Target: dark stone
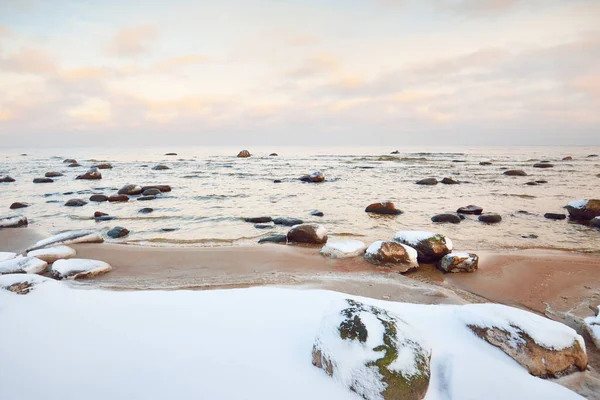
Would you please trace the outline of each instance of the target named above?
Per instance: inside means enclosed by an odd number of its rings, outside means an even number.
[[[443,214],[439,214],[432,217],[431,216],[431,221],[437,223],[452,223],[456,224],[461,222],[461,218],[456,214],[449,213],[445,213]]]
[[[9,176],[2,176],[4,177],[0,177],[0,183],[8,183],[15,182],[15,179]]]
[[[63,174],[59,172],[56,172],[53,171],[45,173],[45,177],[50,178],[54,177],[58,177],[63,176]]]
[[[171,186],[167,185],[154,185],[150,186],[145,186],[141,187],[141,193],[142,193],[150,189],[157,189],[161,192],[171,192],[172,189]]]
[[[50,183],[54,182],[54,180],[50,178],[35,178],[34,180],[33,178],[33,183]]]
[[[251,156],[250,152],[246,150],[243,150],[239,152],[237,156],[239,158],[247,158]]]
[[[592,200],[587,200],[587,204],[579,208],[568,205],[566,207],[570,215],[570,218],[576,220],[591,220],[592,218],[600,216],[600,199],[590,199]]]
[[[299,178],[302,182],[306,182],[317,183],[323,182],[325,179],[325,177],[323,173],[319,171],[318,171],[309,175],[305,175]]]
[[[537,239],[538,237],[538,236],[534,234],[530,234],[528,235],[524,235],[520,236],[523,238],[530,239]]]
[[[562,220],[566,219],[566,215],[565,214],[555,213],[546,213],[545,212],[544,217],[548,219],[558,220]]]
[[[138,211],[138,213],[140,213],[145,214],[150,213],[154,211],[153,208],[143,208]]]
[[[554,167],[554,165],[546,162],[541,162],[543,163],[537,163],[532,166],[535,168],[550,168]]]
[[[389,154],[399,154],[401,153],[397,150],[393,151]]]
[[[101,174],[97,168],[90,168],[87,172],[83,174],[76,177],[76,179],[89,180],[97,180],[102,178]]]
[[[177,228],[162,228],[161,231],[164,232],[172,232],[177,230]]]
[[[475,205],[467,205],[469,206],[459,208],[456,213],[462,214],[479,215],[483,212],[483,208]]]
[[[324,213],[318,210],[314,210],[310,212],[310,215],[314,216],[323,217],[324,215]]]
[[[315,244],[322,244],[326,243],[328,238],[326,232],[325,228],[321,225],[315,224],[301,224],[293,226],[287,233],[287,238],[288,242],[298,243]]]
[[[19,202],[15,202],[11,204],[9,208],[12,209],[18,209],[25,208],[30,206],[30,204],[26,203]]]
[[[72,164],[77,163],[77,160],[73,159],[66,159],[62,161],[64,162],[62,163]]]
[[[596,217],[591,220],[590,221],[589,226],[595,228],[600,228],[600,217]]]
[[[525,185],[534,186],[539,185],[539,183],[538,182],[530,181],[531,182],[526,182]]]
[[[92,168],[96,168],[101,170],[102,169],[111,169],[114,167],[109,163],[99,163],[101,164],[96,164],[92,166]]]
[[[382,202],[380,203],[374,203],[369,205],[365,210],[365,212],[370,213],[381,214],[396,215],[404,213],[395,207],[394,203],[390,202]]]
[[[568,156],[565,157],[561,160],[566,161],[571,161],[574,159],[572,158],[574,157]]]
[[[268,155],[274,157],[278,156],[278,154],[276,153],[272,153]]]
[[[441,182],[442,184],[446,184],[450,185],[459,184],[460,182],[456,180],[446,177],[444,178],[443,178]]]
[[[272,218],[267,216],[263,216],[265,217],[256,217],[244,218],[245,223],[246,222],[253,223],[267,223],[272,221]]]
[[[303,220],[295,218],[291,218],[279,217],[272,220],[275,224],[280,225],[287,226],[291,226],[298,225],[303,223]]]
[[[178,154],[174,152],[168,152],[170,153],[165,153],[165,156],[177,156]]]
[[[93,219],[97,222],[106,221],[108,221],[116,219],[114,216],[104,215],[102,216],[96,217]]]
[[[121,195],[138,195],[142,193],[142,189],[140,186],[133,184],[128,184],[119,189],[118,194]]]
[[[599,156],[596,154],[591,154],[586,157],[587,158],[595,158]]]
[[[118,238],[123,237],[128,235],[130,231],[123,227],[117,226],[107,232],[107,236],[108,236],[115,239]]]
[[[527,173],[522,170],[508,170],[503,173],[503,174],[509,176],[527,176]]]
[[[416,182],[416,184],[421,185],[436,185],[438,184],[438,180],[435,178],[425,178],[427,179],[423,179]]]
[[[94,214],[94,218],[96,218],[104,216],[108,216],[108,214],[103,212],[97,211]]]
[[[142,192],[142,195],[145,196],[155,196],[160,194],[161,192],[159,189],[155,188],[150,188]]]
[[[452,160],[453,163],[466,163],[466,160]]]
[[[274,180],[273,183],[282,183],[282,181],[280,180]]]
[[[70,191],[68,192],[64,192],[63,195],[71,195],[75,192]]]
[[[544,184],[549,182],[546,180],[536,180],[535,182],[539,184]]]
[[[65,204],[65,206],[72,207],[79,207],[83,206],[87,204],[87,202],[81,199],[69,199]]]
[[[69,167],[80,167],[81,165],[79,163],[75,162],[76,163],[72,163],[67,166]]]
[[[529,215],[534,215],[534,214],[524,210],[518,210],[517,212],[518,214]]]
[[[260,244],[265,243],[287,243],[287,236],[283,234],[274,234],[262,238],[258,240],[259,245]]]
[[[154,170],[167,170],[171,168],[167,166],[162,164],[160,164],[155,166],[151,169]]]
[[[91,196],[90,195],[89,201],[96,202],[104,202],[108,201],[109,197],[105,195],[101,194],[95,194]]]
[[[130,198],[126,195],[112,195],[114,196],[110,196],[108,199],[109,202],[127,202],[129,199]]]
[[[482,166],[487,166],[492,165],[492,162],[487,161],[483,161],[478,164]]]
[[[263,224],[254,224],[254,228],[259,229],[271,229],[275,227],[273,225]]]
[[[152,195],[147,195],[149,196],[142,196],[137,199],[139,201],[148,201],[156,199],[156,196]]]
[[[496,223],[501,222],[502,218],[499,214],[493,213],[484,213],[486,214],[481,214],[478,219],[482,222],[489,223]]]

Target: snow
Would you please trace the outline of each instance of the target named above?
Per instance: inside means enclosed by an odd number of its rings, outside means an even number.
[[[51,245],[65,244],[86,243],[98,243],[103,242],[103,238],[94,230],[79,230],[77,231],[70,231],[61,233],[39,241],[27,250],[30,251],[47,247]]]
[[[396,243],[400,245],[405,249],[408,256],[411,262],[417,262],[418,253],[415,249],[411,247],[401,243]],[[373,255],[377,254],[377,253],[381,247],[383,245],[384,241],[375,241],[367,248],[366,253],[369,254]]]
[[[473,262],[473,258],[469,253],[465,252],[452,252],[452,253],[445,255],[441,260],[441,265],[440,265],[443,270],[447,271],[448,267],[451,265],[455,258],[457,258],[463,260],[468,264],[472,263]]]
[[[320,254],[334,258],[343,258],[359,256],[365,252],[366,246],[364,242],[356,240],[344,240],[340,241],[329,242],[321,249]]]
[[[36,257],[40,259],[49,263],[52,263],[60,259],[72,258],[76,255],[76,251],[70,247],[63,245],[31,251],[26,254],[29,256]]]
[[[0,218],[0,228],[17,226],[21,221],[27,221],[26,217],[19,215],[20,216],[6,217]]]
[[[41,260],[34,257],[28,257],[18,256],[18,257],[4,261],[0,262],[0,275],[4,274],[23,273],[29,273],[34,274],[41,273],[45,271],[47,267],[47,263]]]
[[[593,317],[588,317],[584,319],[588,332],[593,340],[597,348],[600,348],[600,306],[598,306],[598,310],[599,314]]]
[[[326,228],[322,225],[316,225],[316,234],[319,239],[323,239],[327,234],[327,232]]]
[[[464,319],[486,320],[488,311],[498,319],[503,315],[511,315],[510,310],[495,310],[494,305],[436,306],[388,302],[351,296],[337,292],[260,287],[255,288],[206,291],[105,291],[57,281],[47,281],[24,296],[0,290],[0,351],[3,367],[0,376],[0,399],[31,399],[62,400],[79,399],[84,392],[86,400],[143,398],[147,400],[173,398],[237,399],[336,400],[361,398],[311,364],[311,351],[325,315],[332,306],[347,298],[384,308],[416,328],[432,348],[431,380],[426,400],[465,399],[583,399],[576,394],[553,382],[534,377],[502,351],[475,336],[465,324]],[[561,333],[565,327],[555,322],[548,321],[544,324],[535,324],[535,336]],[[519,311],[519,323],[541,319],[535,315]],[[350,363],[364,353],[347,354]]]
[[[373,255],[377,254],[377,253],[383,244],[385,242],[380,240],[374,242],[366,249],[366,253],[369,254]]]
[[[416,246],[420,241],[427,240],[437,235],[436,233],[424,231],[400,231],[395,234],[394,239],[396,241],[402,241],[411,246]],[[451,251],[453,246],[451,239],[444,236],[446,247]]]
[[[568,206],[578,209],[582,209],[586,207],[589,201],[590,200],[578,200],[568,203]]]
[[[0,252],[0,262],[12,259],[16,257],[17,255],[16,253],[12,252]]]
[[[52,279],[35,274],[8,274],[6,275],[0,275],[0,289],[5,289],[17,283],[27,282],[31,284],[36,285],[44,283],[49,281],[54,282]]]
[[[93,275],[110,271],[113,268],[107,263],[99,260],[83,259],[78,259],[72,258],[70,259],[66,259],[58,260],[53,263],[50,271],[53,276],[62,279],[66,278],[71,279],[77,279],[80,274],[91,274]]]

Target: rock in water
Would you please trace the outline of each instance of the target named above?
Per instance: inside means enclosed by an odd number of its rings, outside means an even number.
[[[418,255],[418,260],[425,263],[438,261],[441,258],[452,251],[452,241],[444,235],[423,231],[400,231],[395,234],[393,240],[411,247],[417,251]]]
[[[154,185],[150,186],[144,186],[140,189],[142,193],[148,190],[153,189],[157,189],[161,192],[171,192],[172,190],[171,186],[167,185]]]
[[[46,271],[48,265],[46,262],[34,257],[27,257],[20,256],[4,261],[0,262],[0,275],[9,274],[40,274]]]
[[[498,223],[502,221],[502,217],[498,214],[494,213],[483,213],[485,214],[481,214],[478,218],[479,221],[487,223]]]
[[[30,204],[21,202],[15,202],[11,204],[9,208],[12,209],[18,209],[25,208],[30,206]]]
[[[569,213],[571,218],[575,220],[590,220],[596,217],[600,216],[600,200],[596,199],[589,200],[579,200],[568,203],[566,207]]]
[[[137,199],[139,201],[147,201],[156,199],[156,196],[152,195],[148,196],[142,196]]]
[[[390,152],[390,154],[399,154],[401,153],[397,150],[393,150],[395,151]]]
[[[8,183],[15,182],[15,179],[7,175],[5,176],[0,177],[0,183]]]
[[[550,168],[554,167],[554,165],[550,163],[544,162],[540,163],[537,163],[532,166],[535,168]]]
[[[487,161],[483,161],[478,164],[482,166],[487,166],[492,165],[492,162]]]
[[[239,152],[237,156],[239,158],[247,158],[251,156],[250,152],[246,150],[243,150]]]
[[[90,243],[102,243],[104,240],[95,230],[80,230],[78,231],[70,231],[61,233],[40,241],[39,241],[26,251],[31,251],[56,245],[61,244]]]
[[[97,180],[102,178],[102,176],[100,172],[97,168],[91,168],[83,174],[76,177],[76,179],[89,180]]]
[[[483,212],[483,208],[475,205],[467,205],[469,206],[459,208],[456,213],[462,214],[479,215]]]
[[[155,166],[151,169],[156,170],[167,170],[171,168],[163,164],[160,164]]]
[[[546,219],[561,220],[562,220],[566,219],[566,215],[561,213],[545,213],[544,216]]]
[[[156,196],[161,194],[161,192],[159,189],[155,188],[148,188],[150,189],[143,190],[142,193],[143,196]]]
[[[444,184],[450,185],[459,184],[460,182],[451,178],[446,177],[442,179],[441,183]]]
[[[365,259],[371,263],[377,265],[391,268],[401,273],[409,271],[418,268],[418,264],[417,259],[418,255],[417,251],[413,248],[404,244],[392,241],[376,241],[369,246],[365,253]]]
[[[50,183],[54,182],[54,180],[50,178],[34,178],[33,181],[33,183]]]
[[[140,213],[145,214],[150,213],[154,211],[153,208],[143,208],[138,211],[138,213]]]
[[[573,159],[573,157],[571,156],[567,156],[562,159],[564,161],[572,161]]]
[[[324,319],[312,349],[312,364],[323,370],[337,382],[367,400],[420,400],[424,398],[429,387],[431,348],[423,339],[424,335],[398,316],[390,314],[384,309],[348,299],[335,308],[333,312]]]
[[[63,176],[63,174],[59,172],[52,171],[50,172],[45,173],[45,177],[50,178]]]
[[[0,217],[0,228],[14,228],[18,227],[27,226],[28,225],[28,221],[26,217],[21,215],[17,216],[3,217]]]
[[[425,178],[427,179],[423,179],[416,182],[416,184],[421,185],[436,185],[438,184],[438,180],[435,178]]]
[[[473,253],[454,253],[454,252],[444,256],[437,264],[438,268],[446,272],[474,272],[478,267],[478,263],[479,259],[477,255]]]
[[[438,214],[431,217],[431,221],[437,223],[452,223],[457,224],[461,222],[461,218],[456,214],[450,213],[445,213],[443,214]]]
[[[108,201],[111,202],[125,202],[129,201],[129,197],[126,195],[115,195],[108,197]]]
[[[52,247],[30,251],[26,254],[30,257],[35,257],[46,262],[50,264],[60,259],[66,259],[74,257],[76,255],[76,251],[70,247],[63,245]]]
[[[67,159],[63,160],[63,163],[70,164],[78,163],[77,162],[77,160],[73,159]]]
[[[316,224],[302,224],[291,227],[287,234],[287,238],[288,242],[304,243],[313,244],[323,244],[327,242],[327,232],[326,228],[322,225]]]
[[[273,229],[274,227],[274,225],[264,224],[254,224],[254,228],[259,229]]]
[[[319,171],[318,171],[309,175],[305,175],[299,178],[301,181],[306,182],[319,183],[324,181],[325,177],[323,173]]]
[[[267,216],[263,216],[265,217],[256,217],[244,218],[245,223],[246,222],[253,223],[267,223],[272,221],[272,218]]]
[[[178,154],[174,152],[168,152],[170,153],[165,153],[165,156],[177,156]]]
[[[394,203],[388,201],[386,202],[374,203],[369,205],[364,211],[368,213],[383,214],[396,215],[404,213],[395,207]]]
[[[279,155],[276,153],[272,153],[268,155],[271,157],[276,157]]]
[[[268,243],[287,243],[287,235],[279,234],[274,234],[261,238],[258,242],[259,244]]]
[[[287,226],[291,226],[303,224],[303,220],[295,218],[278,217],[273,219],[274,224],[279,225]],[[268,221],[263,221],[266,222],[270,222]]]
[[[109,163],[99,163],[101,164],[96,164],[92,166],[92,168],[103,169],[111,169],[114,167]]]
[[[478,303],[464,307],[462,318],[469,328],[479,337],[504,352],[528,370],[530,374],[540,377],[558,377],[579,370],[585,370],[587,366],[587,358],[583,338],[572,329],[562,324],[526,311],[502,305],[486,304],[482,308]]]
[[[314,210],[310,212],[310,215],[314,216],[323,217],[324,215],[325,214],[321,211],[317,210]]]
[[[87,204],[87,202],[81,199],[69,199],[65,204],[65,206],[72,207],[79,207],[83,206]]]
[[[113,268],[105,262],[97,260],[72,258],[67,260],[57,260],[52,266],[49,273],[56,279],[79,279],[92,277],[109,272]]]
[[[117,226],[107,232],[107,235],[112,238],[117,239],[115,238],[120,238],[128,235],[130,231],[123,227]]]
[[[326,256],[333,258],[347,258],[359,256],[363,255],[367,247],[365,243],[357,240],[341,240],[343,241],[329,242],[321,249],[320,254]]]
[[[95,194],[91,196],[90,195],[89,201],[96,202],[105,202],[109,200],[108,196],[101,194]]]
[[[527,173],[522,170],[508,170],[503,173],[503,174],[509,176],[527,176]]]
[[[140,186],[133,184],[128,184],[124,186],[118,191],[119,196],[120,195],[138,195],[142,193],[142,189]]]
[[[600,217],[596,217],[589,221],[589,223],[590,227],[599,228],[600,228]]]

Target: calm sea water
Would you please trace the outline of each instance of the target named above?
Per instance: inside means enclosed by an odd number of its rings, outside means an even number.
[[[294,217],[326,225],[331,239],[355,238],[366,242],[390,238],[397,230],[431,230],[451,236],[457,249],[548,248],[567,249],[600,252],[600,231],[568,221],[554,221],[543,218],[545,212],[566,212],[562,207],[573,199],[600,198],[600,158],[586,158],[590,154],[600,154],[600,148],[519,147],[512,148],[399,148],[400,154],[389,155],[394,148],[247,148],[254,156],[245,160],[235,157],[241,148],[185,147],[128,149],[74,148],[1,150],[0,155],[0,175],[8,174],[17,180],[13,183],[0,183],[0,216],[23,214],[28,217],[31,226],[53,233],[74,229],[95,228],[105,231],[117,225],[131,230],[129,237],[112,241],[159,246],[221,246],[254,244],[262,236],[285,232],[290,228],[278,226],[263,231],[240,219],[257,216]],[[72,198],[88,199],[92,193],[113,194],[123,185],[130,183],[142,185],[169,184],[174,190],[151,201],[136,201],[134,197],[127,203],[91,203],[79,208],[65,207],[63,203]],[[471,204],[482,206],[485,211],[501,213],[503,222],[487,226],[471,216],[458,225],[433,223],[429,220],[434,214],[450,211]],[[363,211],[368,204],[386,200],[393,201],[405,214],[393,217],[371,215]],[[115,168],[101,171],[103,178],[97,181],[74,180],[76,176],[98,161],[110,162]],[[413,182],[426,177],[450,177],[462,181],[460,185],[419,186]],[[326,174],[327,181],[319,184],[301,183],[297,177],[318,170]],[[58,171],[65,174],[49,184],[33,184],[33,178],[42,177],[49,171]],[[503,176],[503,168],[524,169],[531,176],[513,177]],[[113,221],[95,222],[92,216],[96,210],[118,217]],[[533,163],[546,159],[556,165],[553,169],[533,169]],[[16,201],[32,203],[29,208],[9,211],[9,205]],[[71,169],[62,161],[66,158],[76,158],[83,166]],[[168,165],[170,170],[156,171],[151,168],[159,163]],[[137,213],[142,207],[153,207],[155,212],[148,214]],[[526,181],[547,180],[546,184],[527,186]],[[315,209],[322,211],[325,217],[315,217],[308,214]],[[480,166],[479,161],[493,161],[492,166]],[[573,156],[574,161],[560,161],[567,155]],[[537,239],[521,238],[531,234],[538,235]],[[178,156],[165,156],[165,152],[177,152]],[[268,157],[270,152],[277,152],[279,157]],[[165,233],[164,228],[176,229]],[[277,178],[283,183],[272,183]]]

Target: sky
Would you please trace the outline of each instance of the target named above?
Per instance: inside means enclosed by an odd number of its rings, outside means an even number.
[[[0,146],[11,147],[185,145],[300,145],[304,146],[359,145],[600,145],[600,0],[222,0],[218,1],[26,0],[0,0]]]

